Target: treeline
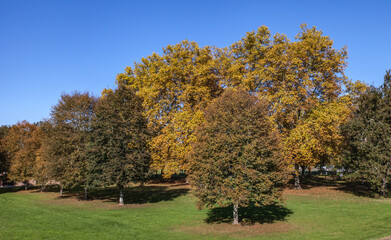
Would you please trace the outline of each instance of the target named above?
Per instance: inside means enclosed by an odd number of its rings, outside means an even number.
[[[88,199],[88,189],[92,187],[98,187],[115,185],[120,189],[120,204],[123,204],[122,189],[132,181],[146,181],[150,163],[150,156],[147,147],[147,142],[150,136],[146,119],[143,115],[142,101],[129,88],[119,87],[115,90],[106,92],[102,97],[98,99],[88,93],[63,94],[58,104],[53,106],[49,120],[35,124],[31,124],[25,121],[12,126],[1,128],[6,132],[1,142],[3,151],[2,168],[7,171],[11,179],[25,182],[26,188],[29,180],[34,179],[44,188],[46,184],[55,183],[60,185],[62,194],[62,188],[78,188],[83,187],[85,192],[85,199]]]
[[[212,159],[211,154],[201,154],[199,128],[208,129],[208,107],[218,103],[223,106],[222,100],[235,101],[243,108],[255,103],[239,104],[244,98],[255,99],[265,105],[262,112],[271,124],[265,124],[266,131],[275,134],[278,141],[249,140],[243,145],[231,144],[232,149],[225,152],[232,157],[214,156],[217,165],[224,159],[230,159],[229,170],[247,150],[263,151],[254,147],[249,149],[244,145],[259,141],[263,144],[278,144],[278,152],[286,167],[279,169],[286,175],[289,168],[294,175],[296,188],[300,188],[300,169],[330,164],[344,166],[349,176],[361,177],[363,181],[373,183],[376,176],[376,190],[386,193],[390,164],[388,148],[390,120],[387,109],[389,89],[389,71],[384,84],[380,89],[370,87],[358,81],[353,82],[345,76],[344,71],[347,65],[347,48],[335,49],[332,40],[316,28],[303,25],[293,41],[283,34],[272,35],[267,27],[263,26],[247,34],[239,41],[226,48],[202,47],[194,42],[185,41],[165,47],[162,54],[155,53],[142,59],[117,76],[117,88],[104,90],[100,99],[85,93],[64,94],[57,105],[53,107],[50,120],[35,125],[23,122],[9,128],[3,127],[0,132],[2,139],[1,167],[12,179],[24,181],[33,178],[43,183],[53,179],[64,187],[84,186],[86,192],[92,186],[116,185],[120,190],[131,181],[146,181],[148,169],[159,169],[166,178],[180,171],[186,171],[194,181],[203,177],[191,177],[195,166],[204,159]],[[230,121],[249,121],[239,113],[231,117]],[[243,97],[221,96],[230,91],[242,93]],[[244,139],[244,133],[226,137],[227,145],[231,138]],[[205,141],[209,142],[217,134],[205,133]],[[258,134],[259,138],[274,138],[269,135]],[[220,179],[238,175],[226,173]],[[213,146],[218,142],[212,142],[204,147]],[[225,128],[236,129],[241,124]],[[247,128],[249,135],[257,133]],[[378,164],[375,171],[371,162]],[[263,155],[256,155],[259,162]],[[259,114],[254,114],[254,118],[261,118]],[[212,163],[204,163],[205,168]]]

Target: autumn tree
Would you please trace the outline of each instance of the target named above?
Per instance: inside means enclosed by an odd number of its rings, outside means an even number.
[[[86,145],[89,139],[88,135],[90,128],[93,115],[93,109],[96,102],[96,98],[88,93],[83,93],[75,92],[72,94],[62,94],[61,98],[58,103],[52,107],[51,116],[49,123],[51,127],[47,129],[46,151],[44,156],[50,159],[50,176],[55,180],[59,182],[62,188],[67,187],[83,186],[85,191],[85,198],[88,198],[88,189],[89,185],[88,178],[88,162],[86,154]]]
[[[52,156],[51,157],[49,149],[52,143],[50,142],[51,140],[50,132],[51,126],[48,121],[44,121],[39,124],[39,128],[35,135],[35,137],[40,143],[39,147],[36,152],[36,157],[34,165],[33,178],[38,182],[36,183],[41,185],[41,191],[43,191],[49,181],[52,180],[50,175]]]
[[[220,84],[219,66],[214,56],[213,47],[201,47],[195,42],[184,41],[175,45],[169,45],[163,49],[163,54],[161,55],[155,53],[134,64],[133,68],[127,67],[124,73],[117,75],[117,83],[121,83],[134,90],[138,96],[142,98],[146,116],[150,127],[153,131],[153,138],[150,143],[151,154],[153,161],[153,168],[162,169],[167,177],[179,170],[187,170],[186,157],[191,148],[191,143],[195,140],[194,131],[204,120],[203,112],[208,103],[222,92]]]
[[[120,195],[119,200],[120,205],[124,205],[123,194],[123,189],[132,181],[144,181],[148,173],[150,161],[147,143],[149,136],[146,119],[143,114],[142,100],[134,94],[133,90],[120,85],[115,91],[106,91],[98,103],[95,109],[95,116],[92,127],[91,142],[89,146],[89,156],[91,163],[90,168],[92,173],[91,180],[94,185],[101,186],[107,186],[114,185],[118,187]]]
[[[263,26],[256,31],[250,32],[239,41],[226,48],[199,47],[196,43],[185,41],[179,44],[165,48],[162,55],[154,54],[143,59],[132,68],[128,67],[123,74],[117,75],[117,81],[133,89],[142,97],[149,123],[154,130],[154,137],[150,144],[155,168],[164,168],[168,176],[179,169],[188,169],[185,156],[191,151],[195,128],[204,122],[202,110],[227,87],[244,89],[261,99],[265,98],[270,104],[269,111],[282,137],[297,140],[301,136],[291,136],[291,134],[299,134],[303,129],[308,127],[308,118],[314,119],[314,111],[336,103],[341,103],[341,97],[349,93],[350,86],[357,86],[347,79],[344,73],[347,56],[346,48],[335,49],[332,40],[320,30],[302,25],[299,33],[292,42],[283,34],[272,35],[267,27]],[[292,160],[292,165],[296,170],[296,181],[299,187],[298,170],[300,165],[307,166],[316,163],[318,159],[285,156]],[[298,145],[290,143],[291,147]],[[343,106],[349,108],[349,104]],[[283,152],[289,152],[288,148]],[[336,136],[335,132],[331,135]]]
[[[383,85],[379,88],[372,87],[358,99],[358,108],[353,117],[343,128],[343,133],[347,143],[344,158],[343,165],[347,170],[346,177],[349,179],[363,181],[369,184],[372,189],[378,192],[382,195],[386,195],[388,191],[387,185],[390,181],[391,175],[391,86],[391,70],[387,70]]]
[[[314,27],[310,28],[302,24],[300,33],[295,37],[295,41],[290,41],[284,34],[277,34],[271,36],[269,29],[263,25],[255,32],[250,32],[240,41],[227,48],[220,51],[221,72],[224,77],[224,85],[243,88],[259,97],[260,99],[264,98],[270,102],[270,112],[283,138],[291,138],[289,147],[295,147],[294,151],[301,151],[302,146],[296,143],[303,137],[303,130],[309,132],[309,118],[314,118],[317,113],[312,113],[318,109],[327,108],[329,101],[331,105],[336,102],[349,82],[344,74],[347,55],[346,47],[338,50],[333,47],[333,42],[330,38]],[[296,170],[296,183],[299,188],[298,170],[300,164],[310,165],[315,161],[309,154],[305,157],[299,157],[285,156],[292,160],[292,164]],[[290,152],[291,149],[283,152]]]
[[[326,102],[313,109],[303,121],[295,128],[291,132],[284,140],[284,155],[290,162],[294,162],[300,166],[303,172],[308,167],[313,167],[319,164],[323,165],[334,162],[339,162],[339,160],[343,144],[343,137],[340,133],[340,126],[345,123],[350,115],[351,109],[345,103],[336,101],[337,102]],[[299,188],[300,186],[298,182],[295,182],[295,186]],[[298,181],[297,173],[295,181]]]
[[[224,92],[222,96],[213,101],[207,108],[205,115],[206,121],[196,132],[196,139],[190,159],[190,182],[195,188],[195,194],[199,199],[198,206],[214,207],[216,204],[222,206],[233,206],[234,224],[238,224],[238,208],[252,204],[258,206],[279,202],[282,189],[288,176],[286,163],[281,156],[281,151],[278,133],[268,115],[268,106],[265,101],[260,100],[241,90],[236,91],[228,89]]]
[[[34,172],[34,166],[38,151],[41,143],[37,133],[39,131],[37,126],[33,124],[28,123],[27,121],[23,121],[18,123],[10,128],[8,133],[4,141],[4,145],[7,151],[7,154],[10,160],[9,175],[10,179],[17,181],[21,181],[25,183],[25,187],[27,190],[28,181],[32,179]]]

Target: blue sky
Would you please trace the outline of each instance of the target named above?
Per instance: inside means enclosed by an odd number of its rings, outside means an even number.
[[[89,91],[98,96],[103,88],[114,87],[115,76],[130,65],[153,52],[160,53],[165,45],[177,43],[185,39],[195,41],[202,45],[228,46],[239,40],[247,33],[262,25],[268,26],[273,33],[283,33],[292,39],[298,32],[300,23],[316,26],[333,39],[337,49],[347,45],[349,56],[349,66],[346,71],[347,76],[354,80],[360,80],[378,86],[382,83],[385,70],[391,68],[391,1],[256,1],[168,1],[126,1],[46,0],[0,0],[0,125],[10,125],[22,120],[33,122],[49,117],[51,106],[56,104],[62,92]]]

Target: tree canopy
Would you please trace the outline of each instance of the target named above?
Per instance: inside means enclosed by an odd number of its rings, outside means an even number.
[[[18,123],[10,128],[4,140],[4,146],[7,151],[7,155],[9,158],[10,163],[9,172],[9,176],[12,180],[25,182],[27,184],[29,180],[31,180],[34,175],[34,165],[37,159],[38,151],[41,146],[41,141],[40,136],[39,129],[36,125],[28,123],[27,121],[23,121]]]
[[[117,81],[135,90],[138,96],[142,98],[145,109],[145,115],[148,119],[149,126],[153,131],[153,138],[150,143],[150,147],[153,161],[153,167],[164,170],[167,177],[181,169],[186,169],[186,156],[189,152],[194,138],[194,130],[204,121],[203,112],[208,103],[220,94],[222,89],[219,83],[218,65],[211,47],[201,47],[195,42],[184,41],[175,45],[169,45],[163,49],[163,55],[155,54],[142,59],[140,63],[135,63],[134,68],[127,67],[125,73],[117,75]]]
[[[379,88],[372,87],[358,99],[357,109],[354,113],[353,117],[343,128],[343,132],[346,142],[346,146],[343,165],[347,171],[347,177],[351,179],[367,182],[372,189],[382,195],[386,195],[388,191],[387,185],[390,181],[391,173],[391,84],[391,70],[387,70],[383,85]]]
[[[198,206],[214,207],[216,204],[222,206],[234,205],[234,223],[238,223],[238,206],[246,206],[250,204],[257,206],[275,203],[279,201],[282,188],[287,180],[287,165],[281,155],[281,149],[278,134],[268,114],[268,106],[265,101],[261,101],[242,90],[226,90],[223,95],[215,100],[207,107],[205,116],[206,121],[196,132],[196,139],[190,159],[191,164],[190,171],[190,182],[195,188],[195,195],[199,198]]]
[[[3,126],[5,125],[1,126],[0,127],[0,173],[7,172],[9,169],[9,163],[10,165],[7,155],[7,150],[5,146],[5,138],[7,135],[10,127],[8,126]]]
[[[62,94],[61,98],[57,104],[52,108],[50,120],[45,127],[47,140],[46,139],[47,146],[44,150],[46,151],[43,156],[50,159],[50,176],[55,180],[61,183],[62,186],[67,187],[81,186],[88,187],[88,160],[86,154],[86,145],[89,139],[88,134],[90,131],[92,118],[94,114],[93,110],[96,103],[96,98],[88,93],[83,93],[75,92],[71,94]]]
[[[347,48],[335,49],[332,40],[316,28],[303,25],[293,42],[282,34],[271,35],[270,30],[264,26],[259,27],[257,31],[249,32],[239,41],[226,48],[199,47],[197,43],[184,41],[179,44],[165,47],[162,55],[154,53],[132,67],[127,67],[124,73],[117,75],[117,82],[123,83],[136,91],[143,101],[150,127],[154,128],[154,135],[150,145],[154,167],[164,169],[168,176],[180,169],[188,170],[185,156],[191,151],[192,144],[195,140],[194,130],[205,121],[202,112],[208,104],[228,87],[244,89],[260,99],[266,99],[270,104],[269,112],[282,136],[293,142],[301,136],[294,136],[309,126],[309,121],[314,118],[316,110],[338,103],[339,113],[348,113],[340,108],[351,106],[342,104],[339,98],[353,93],[350,89],[359,85],[348,80],[344,73],[347,63]],[[325,155],[322,152],[301,157],[287,156],[297,168],[301,164],[307,166],[320,161],[315,156]],[[336,137],[339,127],[348,116],[333,119],[340,121],[327,131]],[[297,144],[290,143],[290,148],[295,147],[295,151],[302,151]],[[329,155],[337,155],[338,150],[329,148]],[[331,136],[322,136],[323,140]]]
[[[89,147],[90,167],[92,184],[99,186],[103,186],[116,185],[120,191],[119,205],[123,205],[123,188],[133,181],[144,181],[148,173],[150,161],[147,143],[150,135],[148,131],[146,118],[143,115],[142,100],[134,94],[132,90],[120,85],[116,90],[107,92],[99,101],[95,109],[95,116],[92,126],[91,141]]]

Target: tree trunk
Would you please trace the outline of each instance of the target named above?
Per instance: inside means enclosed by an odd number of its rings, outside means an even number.
[[[303,166],[301,166],[302,173],[301,174],[302,178],[306,177],[305,176],[305,169],[307,169]]]
[[[85,187],[84,190],[84,200],[88,200],[88,187]]]
[[[41,192],[45,191],[44,190],[44,184],[41,184]]]
[[[311,166],[309,166],[308,169],[308,177],[311,177]]]
[[[235,225],[239,224],[238,207],[239,209],[238,202],[236,202],[233,207],[233,224]]]
[[[385,177],[382,177],[381,192],[381,196],[385,196],[386,195],[387,185],[387,181]]]
[[[120,206],[124,205],[123,194],[123,187],[121,187],[123,186],[119,187],[120,192],[119,201],[119,205],[122,205]]]
[[[63,186],[60,186],[60,196],[63,196]]]
[[[299,172],[299,165],[297,164],[295,164],[295,170],[296,168],[294,181],[295,189],[301,189],[300,183]]]
[[[29,189],[28,188],[28,181],[25,181],[25,190]]]

